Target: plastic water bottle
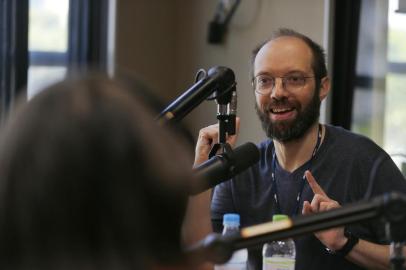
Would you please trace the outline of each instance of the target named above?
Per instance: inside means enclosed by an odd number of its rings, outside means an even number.
[[[263,257],[263,270],[295,270],[295,264],[296,250],[294,241],[291,239],[284,239],[286,240],[275,241],[265,244],[262,251]],[[284,220],[289,217],[285,215],[273,215],[273,221],[277,221]]]
[[[215,270],[247,270],[247,262],[248,254],[247,249],[242,249],[234,252],[231,259],[227,263],[220,265],[215,265]],[[223,230],[222,235],[226,235],[239,230],[240,222],[240,217],[238,214],[234,214],[230,213],[223,216]]]

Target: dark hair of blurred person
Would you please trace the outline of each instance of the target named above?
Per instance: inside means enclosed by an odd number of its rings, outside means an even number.
[[[188,183],[191,179],[191,157],[182,144],[172,133],[157,125],[131,87],[101,76],[95,76],[57,84],[45,90],[17,109],[2,131],[0,143],[0,269],[150,269],[161,266],[182,266],[181,227],[186,207]]]

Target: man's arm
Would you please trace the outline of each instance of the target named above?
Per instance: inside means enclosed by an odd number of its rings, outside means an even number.
[[[381,245],[373,243],[360,239],[358,242],[345,257],[348,260],[362,267],[369,269],[390,269],[389,245]],[[305,201],[303,207],[303,214],[308,214],[331,210],[341,206],[335,201],[329,198],[316,181],[310,171],[305,171],[306,178],[314,194],[315,194],[311,202]],[[349,239],[344,235],[344,230],[343,226],[338,228],[334,228],[315,233],[315,235],[329,250],[336,251],[342,249]],[[404,253],[406,257],[406,251],[404,248]]]
[[[357,245],[355,245],[353,249],[349,252],[346,258],[356,264],[364,267],[368,269],[390,269],[389,258],[389,245],[382,245],[376,244],[360,239]]]

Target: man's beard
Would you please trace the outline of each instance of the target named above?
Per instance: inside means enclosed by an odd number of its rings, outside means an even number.
[[[262,127],[268,137],[276,140],[282,142],[286,142],[294,140],[299,138],[303,136],[312,125],[318,120],[320,112],[320,106],[321,102],[319,96],[319,91],[315,90],[312,99],[308,105],[303,109],[305,110],[300,110],[300,105],[295,107],[298,113],[296,117],[293,121],[272,121],[269,115],[271,103],[266,105],[266,106],[262,112],[258,106],[255,102],[255,108],[262,125]],[[273,103],[275,104],[289,104],[287,100],[284,100]],[[315,87],[317,89],[320,87]]]

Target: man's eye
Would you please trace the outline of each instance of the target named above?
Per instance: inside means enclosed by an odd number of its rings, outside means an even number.
[[[303,83],[304,79],[302,76],[290,76],[286,78],[288,83],[298,84],[299,83]]]
[[[266,85],[272,83],[273,79],[268,77],[259,77],[257,81],[259,85]]]

